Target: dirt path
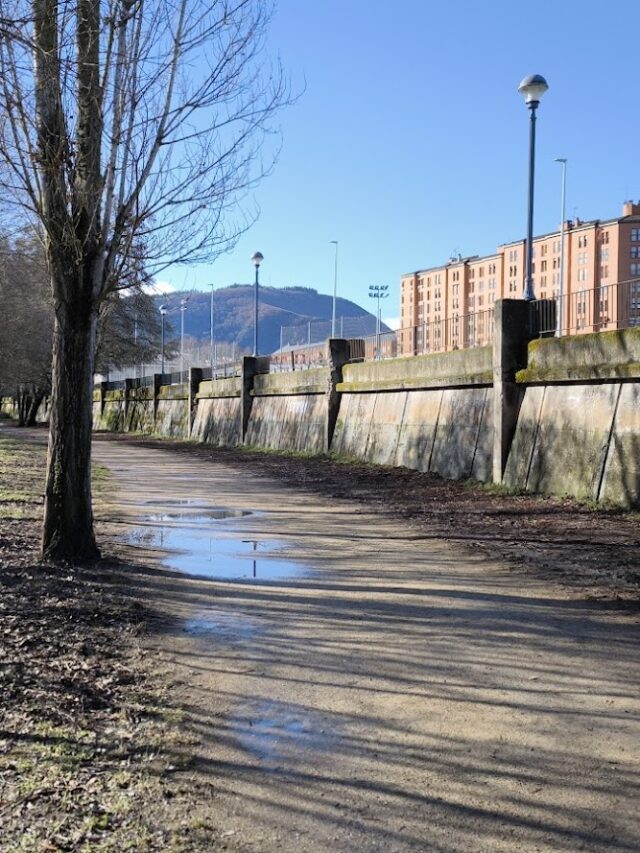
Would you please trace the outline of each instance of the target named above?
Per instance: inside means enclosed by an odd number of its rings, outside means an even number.
[[[208,522],[220,539],[209,546],[227,553],[256,541],[261,553],[255,582],[197,580],[166,571],[140,569],[130,580],[137,594],[152,599],[169,615],[151,639],[174,676],[174,703],[186,712],[184,725],[198,736],[191,765],[178,771],[191,775],[206,794],[194,807],[194,819],[219,826],[221,846],[236,851],[637,851],[640,847],[640,627],[639,612],[573,598],[567,592],[449,543],[415,533],[397,520],[251,474],[251,465],[226,465],[121,443],[95,442],[93,458],[116,474],[118,502],[100,507],[98,516],[122,520],[103,528],[110,538],[128,534],[137,545],[114,545],[146,566],[158,566],[162,536],[189,528],[178,516],[214,507],[256,513]],[[281,559],[295,563],[299,572],[288,579],[261,580],[262,571]]]

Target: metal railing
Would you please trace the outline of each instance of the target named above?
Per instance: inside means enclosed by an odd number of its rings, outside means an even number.
[[[232,378],[240,376],[242,371],[241,363],[236,361],[217,364],[212,368],[211,366],[202,368],[202,376],[204,380]]]
[[[324,367],[329,365],[326,341],[309,345],[289,346],[277,351],[271,355],[270,368],[271,372],[286,372]],[[363,361],[365,357],[365,341],[361,338],[347,339],[349,355],[348,361]]]
[[[550,308],[540,316],[540,332],[548,334],[574,335],[640,326],[640,278],[570,293],[562,298],[554,297],[556,305],[554,310]]]
[[[301,370],[323,367],[328,365],[325,341],[317,343],[285,347],[272,354],[270,364],[271,370],[275,372],[283,372]]]
[[[466,315],[458,315],[435,321],[425,321],[417,325],[400,328],[396,332],[383,334],[365,339],[366,347],[366,358],[386,358],[427,354],[492,345],[494,335],[494,308]],[[395,336],[395,347],[391,336]]]
[[[310,320],[297,325],[281,326],[280,349],[307,346],[323,343],[332,336],[332,320]],[[372,335],[376,329],[376,318],[368,313],[357,317],[336,316],[335,331],[335,337],[342,339],[354,339]]]

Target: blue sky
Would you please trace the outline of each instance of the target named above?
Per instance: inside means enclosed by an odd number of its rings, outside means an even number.
[[[569,158],[567,212],[585,219],[617,216],[624,198],[640,198],[640,116],[637,61],[640,5],[636,0],[612,3],[537,0],[535,16],[524,10],[533,6],[501,0],[451,0],[447,3],[413,0],[397,0],[393,4],[372,0],[279,0],[269,36],[270,51],[280,56],[294,87],[307,86],[301,98],[281,115],[283,149],[276,169],[253,193],[262,215],[233,251],[210,266],[168,271],[163,277],[175,287],[201,287],[213,280],[217,286],[252,280],[251,254],[258,248],[265,256],[260,281],[276,286],[305,285],[330,293],[333,286],[333,248],[328,241],[340,241],[339,294],[366,306],[369,283],[391,285],[386,316],[398,315],[399,277],[405,272],[444,262],[451,253],[484,254],[499,244],[525,235],[528,114],[517,88],[523,75],[542,73],[551,86],[539,108],[535,232],[552,231],[559,223],[560,169],[553,157]]]

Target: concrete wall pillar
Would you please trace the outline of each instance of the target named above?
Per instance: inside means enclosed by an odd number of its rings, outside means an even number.
[[[348,340],[338,339],[329,339],[326,346],[326,355],[329,368],[326,396],[326,414],[324,444],[324,452],[328,453],[330,451],[339,412],[342,393],[337,391],[337,385],[343,381],[342,368],[350,359],[350,348]]]
[[[530,315],[530,303],[520,299],[503,299],[495,302],[495,321],[493,351],[493,424],[494,430],[493,453],[493,483],[501,483],[505,469],[509,451],[515,430],[522,397],[522,392],[515,382],[515,373],[527,365],[527,347],[531,336]]]
[[[197,396],[200,384],[203,380],[203,372],[202,368],[194,367],[189,368],[188,393],[188,407],[187,430],[187,438],[190,438],[197,408]]]
[[[158,405],[159,397],[163,379],[163,374],[155,373],[153,375],[153,383],[152,387],[153,391],[153,431],[156,432],[156,425]]]
[[[253,401],[252,393],[254,384],[254,378],[257,372],[257,366],[258,358],[251,356],[243,356],[241,366],[241,376],[242,382],[241,387],[240,424],[240,431],[241,443],[245,442]]]
[[[103,417],[106,399],[107,382],[102,380],[99,384],[100,400],[100,416]]]
[[[129,431],[129,416],[130,406],[135,380],[131,378],[125,378],[124,383],[124,419],[123,423],[125,432]]]

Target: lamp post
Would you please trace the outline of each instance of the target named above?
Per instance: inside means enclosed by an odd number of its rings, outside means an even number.
[[[336,331],[336,312],[337,290],[338,266],[338,240],[333,240],[329,242],[335,246],[334,267],[334,286],[333,293],[332,314],[331,337],[335,339]]]
[[[562,336],[564,319],[564,266],[566,223],[566,190],[567,158],[555,158],[555,162],[562,164],[561,193],[561,234],[559,288],[559,294],[557,314],[557,324],[556,337]]]
[[[180,378],[182,382],[183,377],[182,375],[184,371],[184,319],[185,313],[187,306],[188,301],[188,297],[186,298],[182,298],[180,302],[181,320],[181,332],[180,355],[180,370],[181,376]]]
[[[369,297],[377,300],[376,333],[376,357],[378,360],[381,356],[380,347],[381,323],[381,309],[380,300],[388,297],[389,285],[369,285]]]
[[[159,309],[161,314],[161,374],[164,374],[165,358],[165,316],[167,312],[167,305],[162,304]]]
[[[258,334],[258,319],[259,297],[259,267],[264,258],[261,252],[257,251],[252,257],[251,260],[254,265],[255,271],[254,324],[254,340],[253,355],[255,358],[258,354],[258,343],[259,339]]]
[[[135,369],[135,374],[137,378],[138,372],[138,353],[137,349],[138,335],[138,326],[137,313],[134,317],[134,347]]]
[[[535,74],[524,77],[517,90],[523,95],[526,104],[530,111],[529,162],[528,213],[526,266],[526,273],[524,299],[530,301],[536,300],[533,286],[532,269],[533,248],[532,244],[533,236],[535,146],[536,110],[539,105],[541,98],[548,89],[548,85],[543,76]]]
[[[210,352],[209,356],[211,371],[211,376],[212,380],[215,379],[215,366],[214,336],[214,282],[209,283],[211,287],[210,306]]]

